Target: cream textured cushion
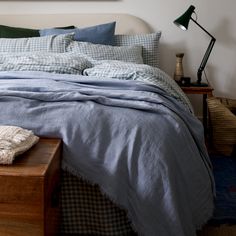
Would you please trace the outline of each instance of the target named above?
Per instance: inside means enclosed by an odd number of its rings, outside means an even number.
[[[0,164],[12,164],[14,157],[20,154],[21,154],[29,149],[35,144],[39,141],[39,137],[35,136],[32,131],[24,129],[19,127],[13,126],[0,126]]]

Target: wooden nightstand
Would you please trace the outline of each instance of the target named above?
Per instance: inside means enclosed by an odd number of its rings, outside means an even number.
[[[42,236],[51,236],[58,235],[59,215],[59,183],[60,163],[61,141],[58,139],[40,139],[38,143],[25,153],[15,158],[15,160],[12,165],[0,165],[0,235],[11,236],[9,235],[20,236],[29,236],[33,235]]]
[[[207,100],[206,102],[207,97],[213,96],[212,91],[214,90],[210,85],[206,87],[201,87],[189,86],[187,87],[181,86],[181,89],[185,92],[183,93],[190,94],[198,94],[203,95],[203,123],[205,136],[207,135],[208,125],[208,117]]]

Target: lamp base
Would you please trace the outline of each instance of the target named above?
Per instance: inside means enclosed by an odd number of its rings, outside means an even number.
[[[197,82],[193,82],[193,84],[192,82],[190,86],[197,87],[207,87],[210,86],[206,83],[199,82],[201,83]]]

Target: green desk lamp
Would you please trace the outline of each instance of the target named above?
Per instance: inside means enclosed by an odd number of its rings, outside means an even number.
[[[197,86],[202,87],[209,86],[206,84],[201,82],[202,77],[202,73],[206,65],[206,64],[211,52],[216,40],[209,32],[205,29],[195,20],[190,16],[194,13],[196,14],[194,10],[195,10],[195,8],[192,4],[183,15],[182,15],[174,21],[174,25],[175,24],[180,28],[183,30],[187,30],[188,28],[189,21],[191,20],[196,24],[205,32],[211,37],[211,40],[207,49],[205,53],[201,63],[198,69],[197,76],[197,82],[190,84],[193,86]]]

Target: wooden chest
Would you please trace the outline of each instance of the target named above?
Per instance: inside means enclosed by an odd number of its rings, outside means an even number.
[[[61,142],[57,139],[41,139],[35,146],[25,153],[17,157],[13,164],[8,166],[0,165],[0,235],[7,236],[26,236],[57,235],[57,231],[59,223],[59,186],[60,160],[60,152]]]

